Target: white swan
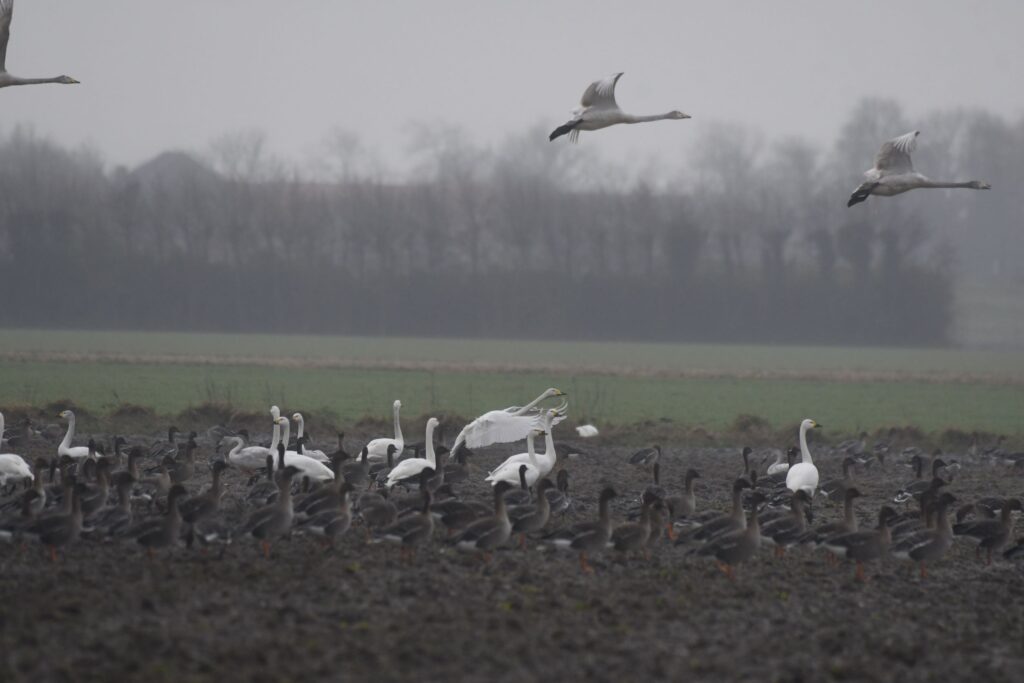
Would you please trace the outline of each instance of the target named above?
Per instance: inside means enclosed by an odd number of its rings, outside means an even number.
[[[521,485],[520,467],[526,465],[525,478],[527,487],[533,487],[542,476],[541,470],[542,466],[537,457],[534,440],[535,436],[541,434],[540,430],[530,431],[527,437],[527,453],[511,457],[500,465],[484,479],[494,486],[500,481],[505,481],[517,485]],[[525,456],[525,460],[519,460],[520,456]],[[513,458],[517,458],[514,462],[510,462]]]
[[[586,424],[575,427],[579,437],[584,438],[588,438],[597,437],[599,434],[597,427],[591,424]]]
[[[235,436],[226,438],[235,442],[234,446],[227,455],[227,462],[232,466],[247,472],[254,472],[265,468],[267,456],[272,454],[271,449],[260,446],[245,446],[245,439]]]
[[[619,124],[630,124],[662,120],[678,120],[691,118],[688,114],[675,110],[663,114],[639,116],[625,113],[619,107],[615,99],[615,89],[617,82],[624,73],[620,72],[590,84],[583,94],[579,106],[572,111],[572,118],[566,123],[553,130],[548,139],[552,141],[563,135],[568,134],[571,141],[577,143],[580,130],[593,131]]]
[[[454,458],[459,446],[463,444],[472,449],[480,448],[497,443],[511,443],[523,440],[531,431],[544,428],[544,416],[542,412],[534,410],[535,406],[547,398],[567,395],[557,388],[550,388],[524,407],[512,407],[502,410],[492,410],[477,418],[465,426],[457,437],[450,452]],[[565,415],[560,413],[553,425],[565,419]]]
[[[0,453],[0,487],[5,486],[10,479],[19,482],[26,480],[34,480],[34,476],[30,467],[26,461],[19,455],[12,453]],[[5,420],[1,411],[0,413],[0,445],[2,445],[5,424]]]
[[[804,419],[800,426],[799,437],[801,452],[801,462],[793,465],[787,470],[786,485],[788,489],[794,492],[801,490],[805,491],[809,496],[813,497],[819,481],[819,473],[812,460],[811,454],[807,445],[806,434],[809,429],[814,429],[822,427],[812,419]]]
[[[421,471],[429,467],[436,471],[437,464],[433,441],[434,430],[439,424],[436,418],[430,417],[426,423],[425,436],[425,444],[426,458],[410,458],[397,463],[389,473],[386,482],[386,487],[390,489],[399,482],[419,475]]]
[[[366,444],[368,455],[368,460],[375,461],[381,461],[387,458],[388,445],[395,445],[394,459],[398,459],[404,449],[404,439],[401,431],[400,422],[400,418],[401,400],[395,400],[393,404],[394,438],[380,438],[374,439]]]
[[[331,459],[321,450],[311,449],[303,447],[302,454],[321,462],[327,463]],[[292,418],[297,424],[297,433],[296,438],[297,442],[305,435],[304,425],[304,417],[298,412],[293,414]]]
[[[76,84],[80,83],[73,78],[63,75],[51,78],[22,78],[14,76],[6,71],[6,64],[5,66],[7,48],[10,35],[10,26],[12,21],[14,0],[0,0],[0,88],[12,86],[50,83],[69,84]]]
[[[296,477],[308,477],[313,481],[327,481],[335,479],[333,471],[323,463],[310,457],[297,452],[286,450],[284,454],[284,467],[293,466],[300,470]],[[275,422],[283,428],[283,435],[280,435],[280,439],[287,447],[290,431],[290,421],[284,417],[278,417]],[[275,430],[275,437],[272,446],[275,453],[277,450],[278,434]],[[274,466],[276,470],[279,464],[275,457]]]
[[[507,472],[503,472],[500,476],[496,476],[499,471],[510,469],[514,476],[509,481],[514,484],[519,483],[518,468],[519,464],[527,464],[539,470],[539,477],[547,476],[553,469],[557,461],[557,454],[555,450],[552,433],[552,427],[560,413],[556,408],[545,411],[543,427],[530,432],[527,437],[528,452],[511,456],[489,473],[485,481],[496,481],[509,476]],[[535,434],[543,434],[545,438],[545,453],[534,454],[531,438]]]
[[[57,417],[68,420],[68,427],[64,437],[58,448],[58,457],[63,456],[67,456],[76,459],[86,458],[90,456],[90,449],[86,446],[82,446],[72,447],[71,444],[75,434],[76,426],[76,417],[72,410],[65,410],[58,413]]]
[[[884,196],[894,196],[914,189],[925,188],[963,188],[979,190],[992,189],[990,184],[975,180],[960,182],[943,182],[933,181],[914,170],[910,154],[916,149],[917,138],[921,131],[912,131],[884,143],[876,157],[874,167],[864,173],[866,179],[851,195],[847,203],[848,207],[864,201],[871,195]]]

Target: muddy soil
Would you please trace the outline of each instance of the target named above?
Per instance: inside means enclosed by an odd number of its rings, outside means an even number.
[[[852,566],[828,567],[820,553],[798,549],[777,560],[766,548],[730,582],[713,564],[687,555],[683,547],[661,546],[648,561],[606,553],[592,559],[596,574],[582,575],[574,555],[544,549],[503,549],[486,565],[437,541],[419,553],[412,567],[402,566],[394,546],[365,543],[357,526],[328,552],[306,537],[277,542],[268,561],[250,538],[233,544],[222,554],[177,548],[150,560],[136,543],[77,542],[54,565],[40,546],[0,545],[0,681],[168,680],[514,681],[757,680],[952,680],[1019,681],[1024,674],[1024,573],[1021,565],[1001,560],[988,568],[975,559],[972,545],[960,540],[924,581],[893,559],[870,568],[868,584],[854,583]],[[587,442],[588,454],[567,461],[576,506],[552,526],[595,517],[597,492],[611,482],[621,494],[612,507],[620,523],[648,481],[648,472],[626,464],[629,450]],[[737,449],[669,449],[662,458],[663,484],[678,489],[686,467],[699,468],[699,507],[727,510],[729,483],[743,470]],[[962,502],[986,495],[1024,495],[1024,478],[1003,467],[962,458],[964,468],[949,488]],[[877,510],[912,473],[894,462],[857,473],[862,525],[873,526]],[[494,447],[476,454],[474,480],[457,488],[462,497],[490,498],[482,474],[519,447]],[[228,520],[243,520],[246,477],[230,470],[223,514]],[[822,479],[839,475],[841,456],[816,449]],[[841,512],[816,500],[816,521],[837,518]],[[198,492],[210,479],[205,467],[189,487]],[[213,455],[204,447],[200,462]]]

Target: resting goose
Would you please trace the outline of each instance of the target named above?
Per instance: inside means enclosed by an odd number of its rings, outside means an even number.
[[[982,550],[986,550],[986,564],[991,565],[993,552],[1001,550],[1008,542],[1012,536],[1014,527],[1012,512],[1022,510],[1022,505],[1020,500],[1016,498],[1007,498],[1002,505],[1000,519],[996,520],[986,519],[955,524],[952,528],[953,533],[958,536],[967,536],[978,540],[976,555],[980,555]]]
[[[856,569],[855,578],[862,583],[867,581],[863,568],[865,562],[878,559],[884,556],[891,544],[891,524],[896,515],[895,511],[887,506],[883,506],[879,513],[878,524],[875,530],[865,531],[858,531],[831,536],[823,542],[824,547],[834,556],[856,562]]]
[[[775,547],[775,557],[780,557],[784,554],[786,549],[798,543],[804,536],[806,532],[806,521],[804,509],[804,505],[809,503],[810,497],[804,490],[799,490],[792,494],[791,503],[791,513],[766,525],[761,528],[761,536],[764,541]]]
[[[735,480],[732,489],[732,511],[728,514],[721,514],[710,518],[688,533],[680,535],[675,545],[685,544],[695,541],[708,541],[721,534],[745,528],[746,522],[742,502],[742,491],[746,488],[751,488],[750,482],[742,477]]]
[[[297,531],[313,534],[321,538],[325,546],[332,546],[336,538],[343,536],[349,529],[351,525],[351,503],[349,494],[353,489],[352,485],[346,482],[340,486],[337,498],[328,499],[334,504],[313,514],[300,523]]]

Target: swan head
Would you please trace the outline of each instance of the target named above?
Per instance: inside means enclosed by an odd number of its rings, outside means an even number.
[[[544,397],[564,396],[568,394],[556,388],[548,388],[544,393]]]
[[[981,190],[988,190],[992,188],[991,184],[980,181],[974,180],[968,183],[968,187],[972,189]]]
[[[299,422],[303,421],[303,416],[298,412],[297,412],[293,414],[291,419],[294,421]]]
[[[672,110],[674,111],[669,112],[667,118],[677,120],[688,119],[693,118],[687,114],[677,110]]]
[[[812,419],[804,419],[801,424],[801,430],[818,429],[823,426]]]
[[[66,75],[60,75],[56,81],[57,83],[64,84],[81,84],[78,80]]]
[[[275,421],[280,417],[280,408],[276,405],[272,405],[270,408],[270,413],[272,417],[273,417]]]
[[[63,410],[57,414],[57,418],[69,419],[75,415],[71,410]]]
[[[436,428],[439,424],[438,418],[432,417],[428,419],[426,425],[426,429],[428,433],[432,433]]]
[[[397,411],[402,407],[401,401],[396,399],[393,403],[393,408],[396,412]]]

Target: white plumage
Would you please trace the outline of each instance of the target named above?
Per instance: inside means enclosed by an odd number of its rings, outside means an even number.
[[[592,438],[599,435],[599,430],[593,424],[584,424],[576,427],[577,434],[582,438]]]
[[[557,388],[549,388],[533,401],[522,407],[513,406],[502,410],[492,410],[477,418],[465,426],[456,438],[451,451],[453,457],[462,443],[472,449],[481,448],[497,443],[513,443],[524,439],[530,432],[544,428],[544,416],[542,411],[534,409],[540,402],[550,397],[566,395]],[[560,415],[553,424],[560,422],[566,416]]]
[[[57,416],[68,420],[68,427],[64,437],[58,447],[58,457],[63,456],[67,456],[76,459],[83,459],[89,457],[90,454],[88,446],[82,446],[72,447],[71,443],[74,437],[76,429],[76,417],[72,410],[64,410]]]
[[[801,451],[801,462],[795,464],[789,468],[786,479],[786,485],[788,489],[794,492],[801,490],[805,491],[809,496],[813,497],[819,481],[819,473],[813,461],[807,445],[806,434],[809,429],[820,428],[819,424],[810,419],[804,419],[800,426],[799,436]]]
[[[387,458],[388,445],[395,445],[394,457],[396,461],[404,449],[404,438],[401,431],[400,422],[400,410],[402,405],[400,400],[395,400],[393,404],[394,438],[380,438],[374,439],[366,444],[368,455],[368,460],[375,461],[381,461]]]
[[[428,467],[437,470],[437,464],[433,441],[434,431],[438,424],[438,420],[432,417],[426,422],[425,437],[425,444],[426,458],[409,458],[400,462],[389,472],[386,484],[387,488],[391,488],[400,481],[416,477],[420,472]]]

